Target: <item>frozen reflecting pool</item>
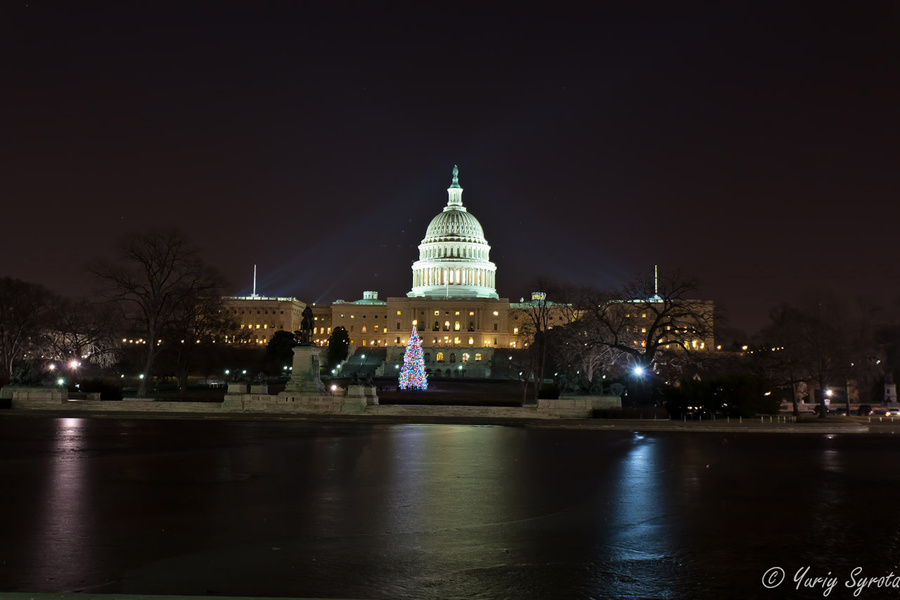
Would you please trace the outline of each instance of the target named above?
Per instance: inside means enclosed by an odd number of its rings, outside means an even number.
[[[853,598],[845,582],[857,566],[871,577],[899,571],[900,440],[890,435],[647,433],[450,425],[315,424],[304,422],[4,418],[0,418],[0,507],[5,521],[0,533],[0,592],[108,592],[364,598],[822,598],[822,589],[798,587],[792,578],[805,566],[810,577],[830,573],[841,580],[829,598]],[[763,576],[777,566],[787,577],[773,589],[764,588]],[[858,597],[900,597],[900,591],[869,588]]]

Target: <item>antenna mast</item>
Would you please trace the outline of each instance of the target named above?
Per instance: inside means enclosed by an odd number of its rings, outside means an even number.
[[[253,269],[253,282],[252,297],[257,297],[256,290],[257,270],[257,266],[258,265],[254,264]]]

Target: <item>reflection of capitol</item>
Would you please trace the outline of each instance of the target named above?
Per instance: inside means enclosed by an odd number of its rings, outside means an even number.
[[[391,375],[400,365],[410,331],[414,325],[420,333],[427,367],[437,375],[457,377],[482,377],[490,374],[489,368],[495,347],[516,347],[519,324],[516,307],[496,293],[496,266],[489,259],[490,248],[480,223],[462,204],[462,191],[458,178],[458,169],[454,167],[447,205],[433,218],[419,247],[419,259],[412,265],[412,288],[405,297],[390,297],[382,301],[374,290],[363,292],[363,299],[352,302],[337,301],[328,307],[312,306],[316,320],[312,338],[318,345],[326,345],[333,328],[344,326],[358,355],[369,348],[384,348],[376,354],[385,353],[384,375]],[[264,298],[263,297],[228,298],[229,306],[249,342],[266,343],[277,330],[293,331],[299,328],[299,316],[305,305],[293,298]]]

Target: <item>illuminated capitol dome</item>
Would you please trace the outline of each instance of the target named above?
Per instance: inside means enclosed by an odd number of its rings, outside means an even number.
[[[447,206],[431,222],[419,247],[420,257],[413,265],[413,286],[407,297],[445,298],[449,297],[498,299],[495,279],[496,267],[488,258],[490,249],[479,221],[463,206],[461,198],[463,190],[458,183],[458,168],[454,165]]]

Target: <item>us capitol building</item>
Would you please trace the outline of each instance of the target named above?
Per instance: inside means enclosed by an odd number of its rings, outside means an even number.
[[[377,291],[365,291],[361,300],[351,302],[337,301],[329,306],[311,306],[315,320],[312,341],[325,347],[334,328],[345,327],[355,352],[350,362],[359,367],[364,354],[367,371],[377,364],[376,374],[389,376],[399,372],[409,335],[414,325],[421,336],[426,369],[438,377],[489,377],[491,361],[497,348],[524,348],[529,340],[519,332],[533,303],[544,298],[536,291],[530,300],[514,303],[499,297],[496,288],[496,266],[490,259],[490,248],[480,223],[463,205],[457,169],[454,165],[446,206],[431,221],[419,246],[419,258],[412,266],[412,288],[405,296],[379,299]],[[307,305],[294,298],[273,298],[257,296],[226,298],[226,305],[240,326],[240,335],[233,340],[264,345],[278,330],[295,331],[300,328],[301,314]],[[692,342],[696,348],[712,347],[712,336]],[[564,323],[564,315],[551,312],[551,325]],[[648,314],[635,314],[634,332],[642,328],[638,320]],[[703,301],[712,312],[712,302]]]
[[[390,375],[399,370],[411,330],[415,325],[421,338],[427,368],[437,376],[460,377],[485,377],[490,375],[490,363],[496,348],[521,347],[523,342],[518,339],[520,320],[516,305],[498,296],[496,289],[496,265],[489,260],[490,248],[480,223],[463,204],[458,168],[454,165],[446,207],[431,220],[419,248],[419,259],[412,266],[412,287],[405,297],[379,299],[377,291],[365,291],[361,300],[350,302],[338,301],[330,306],[311,306],[316,320],[312,338],[316,344],[326,346],[332,330],[340,325],[346,329],[358,357],[371,347],[371,357],[385,357],[378,374]],[[243,340],[264,345],[278,330],[296,331],[306,304],[293,298],[274,298],[254,296],[226,298],[226,304],[240,326]]]

